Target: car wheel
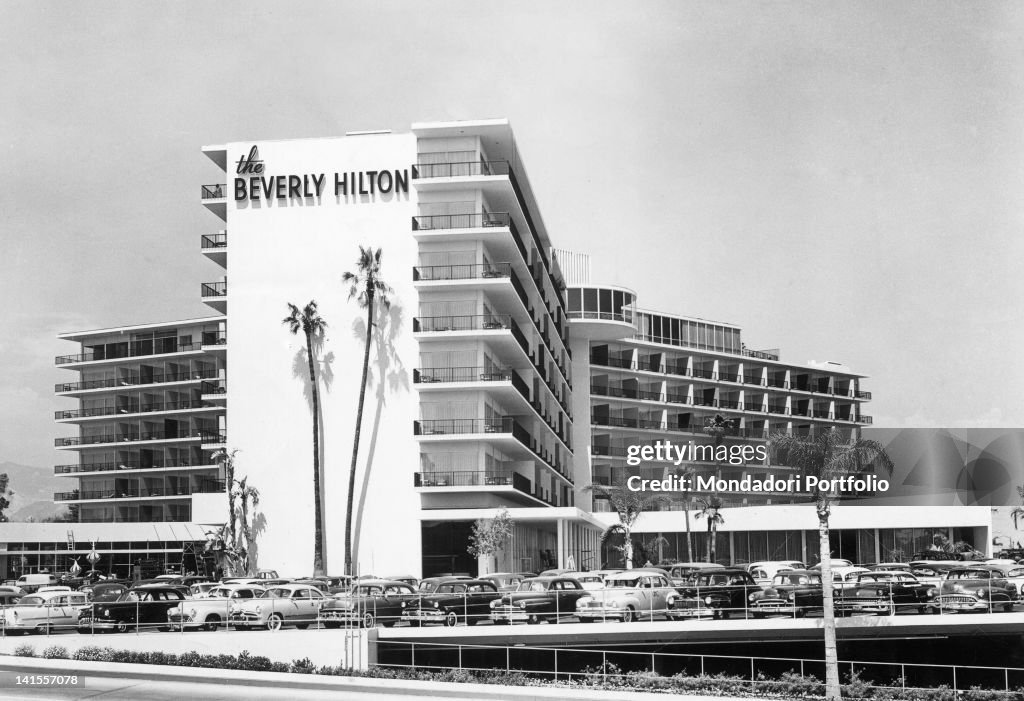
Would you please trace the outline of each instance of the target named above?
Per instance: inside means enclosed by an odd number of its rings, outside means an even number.
[[[115,622],[114,626],[114,630],[119,633],[124,633],[128,631],[128,623],[120,620]]]
[[[279,631],[283,626],[283,619],[281,615],[275,613],[270,615],[266,625],[268,630],[273,631]]]
[[[623,610],[622,617],[622,623],[630,623],[636,620],[635,612],[632,607],[628,607]]]
[[[1003,611],[1006,612],[1011,612],[1014,610],[1014,606],[1013,602],[1008,602],[1003,605]]]
[[[395,621],[382,621],[382,626],[386,628],[390,628],[395,626],[397,622]]]
[[[295,628],[300,630],[304,630],[308,628],[309,628],[310,624],[308,623],[301,623],[299,624],[295,624]]]
[[[539,618],[535,615],[530,614],[527,619],[527,623],[530,625],[534,625],[539,624],[540,621]]]
[[[459,621],[459,618],[456,612],[450,610],[445,616],[444,621],[444,625],[448,627],[453,627],[457,625]]]
[[[49,634],[49,626],[46,624],[41,624],[31,631],[34,634]]]
[[[203,629],[207,631],[216,631],[218,628],[222,620],[220,616],[216,614],[211,614],[206,620]]]
[[[361,622],[361,626],[367,629],[376,627],[376,619],[372,613],[366,612],[363,616]]]
[[[808,612],[804,609],[798,609],[795,613],[795,617],[797,618],[801,618],[806,617],[807,613]]]

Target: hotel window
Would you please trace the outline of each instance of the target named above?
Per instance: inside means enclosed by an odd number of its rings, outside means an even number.
[[[583,304],[584,318],[594,318],[599,309],[598,302],[598,294],[596,289],[588,288],[583,289]]]
[[[581,290],[577,288],[571,288],[567,291],[568,295],[568,311],[571,313],[582,311],[582,299]]]

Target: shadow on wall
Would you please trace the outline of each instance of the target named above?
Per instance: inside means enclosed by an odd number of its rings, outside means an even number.
[[[320,357],[326,337],[322,333],[313,337],[314,378],[325,393],[330,393],[334,378],[333,365],[335,358],[333,351]],[[300,348],[295,353],[292,364],[292,373],[294,378],[302,382],[303,396],[311,413],[313,409],[313,399],[312,386],[309,376],[309,366],[306,348]],[[325,425],[322,400],[317,407],[318,429],[318,447],[321,514],[326,515],[326,503],[324,497],[325,433]],[[325,527],[322,534],[325,561],[328,551],[328,535]],[[312,492],[313,486],[311,482],[308,487]],[[299,450],[296,455],[302,455],[303,450]],[[326,570],[328,565],[326,561],[323,564]]]
[[[374,388],[375,410],[364,464],[363,475],[358,504],[353,520],[353,564],[359,570],[359,550],[362,518],[377,445],[382,414],[389,393],[408,392],[410,387],[408,374],[395,348],[395,340],[400,337],[405,323],[404,310],[400,304],[392,302],[390,309],[377,308],[375,324],[377,331],[373,339],[375,358],[370,367],[367,380],[368,388]],[[358,317],[352,324],[353,335],[362,342],[365,338],[366,322]]]
[[[247,575],[254,576],[259,572],[259,544],[260,536],[266,531],[267,521],[265,516],[262,512],[254,515],[251,528],[252,536],[251,540],[247,543],[248,553],[248,568]]]

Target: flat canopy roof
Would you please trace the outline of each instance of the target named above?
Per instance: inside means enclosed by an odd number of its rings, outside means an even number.
[[[74,341],[81,340],[94,336],[107,335],[113,333],[122,333],[160,329],[213,322],[226,321],[227,317],[223,315],[208,317],[203,317],[190,319],[113,327],[101,329],[61,333],[57,338]]]
[[[103,542],[120,541],[205,541],[207,532],[212,527],[186,522],[174,523],[170,522],[140,523],[40,523],[8,522],[0,524],[0,543],[25,542],[66,542],[70,532],[74,536],[76,548],[80,550],[94,540]]]

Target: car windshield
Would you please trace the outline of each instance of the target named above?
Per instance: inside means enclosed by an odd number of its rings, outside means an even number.
[[[820,585],[821,581],[820,576],[803,574],[786,573],[777,575],[772,580],[772,585]]]
[[[547,590],[547,585],[545,582],[537,581],[525,581],[520,583],[517,591],[526,592],[543,592]]]
[[[382,590],[380,586],[358,586],[355,591],[355,595],[360,596],[381,596]]]
[[[451,584],[442,584],[436,588],[437,593],[462,593],[466,591],[465,585]]]
[[[36,596],[27,596],[22,598],[19,603],[26,606],[38,605],[42,605],[45,601],[42,597]]]
[[[634,588],[638,586],[640,581],[639,578],[610,578],[606,580],[606,588]]]
[[[264,593],[262,598],[291,598],[293,590],[286,588],[273,588],[268,590]]]
[[[437,585],[436,582],[429,582],[425,581],[421,582],[418,588],[418,591],[423,592],[433,592]]]
[[[986,570],[955,570],[948,573],[947,578],[951,580],[976,579],[987,579],[991,578],[991,573]]]

